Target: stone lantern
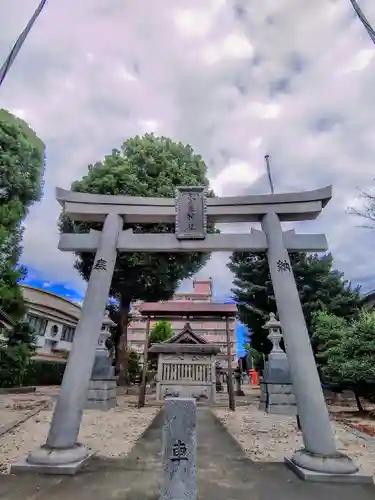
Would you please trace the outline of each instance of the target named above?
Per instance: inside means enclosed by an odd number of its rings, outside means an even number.
[[[114,368],[112,364],[112,359],[106,345],[107,340],[110,338],[110,328],[117,325],[106,314],[103,319],[97,345],[94,363],[89,384],[88,397],[86,405],[86,409],[101,409],[106,410],[116,406],[116,378],[114,374]]]
[[[116,326],[116,323],[115,323],[109,318],[108,313],[107,311],[103,319],[102,326],[98,341],[97,350],[107,350],[106,343],[106,342],[110,337],[111,333],[110,330],[111,328]]]
[[[268,357],[264,372],[264,377],[271,381],[272,380],[279,382],[288,381],[290,380],[289,373],[289,367],[286,353],[280,348],[280,343],[282,339],[281,324],[276,318],[274,313],[270,313],[270,320],[262,327],[270,332],[267,337],[272,343],[272,349]]]
[[[290,375],[288,359],[286,353],[281,349],[280,344],[282,339],[281,326],[280,322],[276,319],[275,314],[271,312],[269,321],[263,327],[269,331],[267,338],[272,342],[272,349],[265,364],[263,381],[260,384],[261,394],[260,409],[270,413],[296,415],[297,411],[294,393]]]

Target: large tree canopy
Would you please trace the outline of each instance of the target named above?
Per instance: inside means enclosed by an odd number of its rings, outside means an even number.
[[[10,315],[13,319],[21,319],[25,312],[25,307],[21,289],[17,283],[26,276],[26,268],[18,265],[19,258],[21,253],[21,249],[22,227],[16,227],[5,240],[1,246],[0,259],[0,308]]]
[[[192,186],[205,185],[208,189],[207,168],[201,156],[195,154],[190,146],[175,142],[165,137],[157,137],[152,134],[147,134],[143,137],[137,137],[126,140],[119,150],[115,149],[100,162],[90,166],[87,174],[80,180],[73,183],[71,187],[72,191],[98,194],[166,197],[175,197],[176,186]],[[131,301],[136,299],[156,301],[169,299],[182,280],[192,276],[207,262],[209,255],[202,253],[124,253],[118,256],[113,277],[110,294],[120,300],[122,333],[126,336],[127,315]],[[74,223],[63,214],[60,220],[60,229],[65,232],[87,232],[90,228],[101,229],[101,225],[93,224]],[[94,254],[79,254],[75,266],[86,281],[89,279],[94,259]],[[136,232],[174,232],[174,224],[145,225],[141,226],[124,224],[124,229],[132,228]],[[215,229],[209,226],[210,231]]]
[[[356,315],[363,300],[357,288],[353,289],[350,283],[343,279],[343,274],[332,268],[333,260],[331,254],[320,256],[316,254],[295,253],[290,255],[291,262],[309,333],[312,334],[312,316],[315,311],[326,310],[340,317],[350,318]],[[263,353],[267,354],[271,346],[267,338],[267,333],[263,327],[268,319],[270,311],[277,313],[275,300],[267,258],[266,254],[234,253],[228,266],[234,275],[234,287],[232,291],[237,302],[241,321],[252,331],[252,347]]]
[[[41,198],[44,166],[44,146],[33,130],[23,121],[4,110],[0,110],[0,248],[0,307],[16,319],[21,317],[24,312],[24,307],[21,292],[18,287],[17,282],[25,275],[25,269],[17,267],[22,248],[21,243],[23,230],[22,223],[28,212],[29,207]]]
[[[323,313],[315,315],[314,322],[314,334],[312,339],[316,348],[318,365],[324,381],[334,386],[353,390],[356,396],[358,408],[362,410],[360,396],[373,400],[375,396],[375,312],[362,309],[357,318],[350,321],[338,317],[333,314]]]
[[[0,241],[7,236],[8,232],[18,225],[26,216],[29,208],[34,202],[40,200],[42,192],[42,180],[44,168],[44,146],[33,131],[24,121],[17,118],[4,110],[0,110],[0,186],[1,190],[0,219]]]

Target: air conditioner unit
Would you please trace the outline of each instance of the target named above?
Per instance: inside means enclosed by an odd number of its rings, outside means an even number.
[[[57,341],[58,339],[59,330],[59,326],[55,324],[54,323],[46,333],[46,338],[53,339],[51,340]]]

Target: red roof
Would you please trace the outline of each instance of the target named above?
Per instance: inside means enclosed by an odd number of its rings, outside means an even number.
[[[185,315],[218,316],[235,316],[237,313],[237,306],[234,304],[216,303],[204,302],[189,302],[170,301],[166,302],[146,302],[140,305],[139,312],[144,315],[149,314],[171,316]]]

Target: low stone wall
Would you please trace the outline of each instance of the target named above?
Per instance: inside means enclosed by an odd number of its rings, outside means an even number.
[[[26,394],[33,393],[36,391],[36,387],[34,386],[31,386],[27,387],[20,387],[4,388],[0,388],[0,394]]]

